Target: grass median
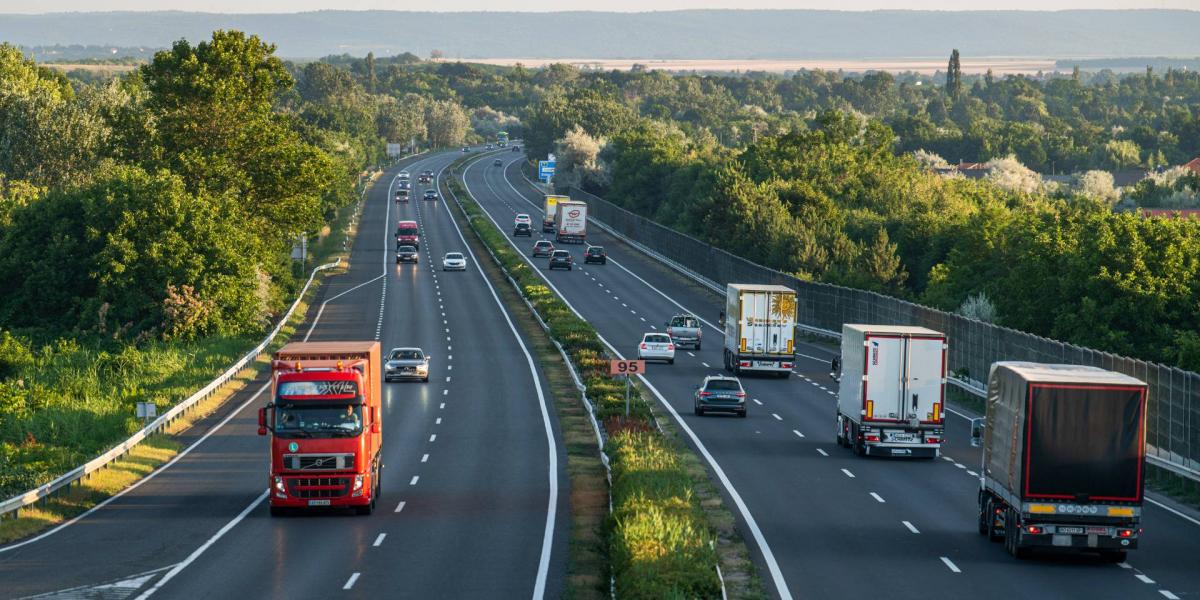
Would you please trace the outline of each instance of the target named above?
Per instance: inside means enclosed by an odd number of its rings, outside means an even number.
[[[461,201],[463,217],[548,328],[550,336],[561,345],[580,375],[599,421],[607,435],[605,448],[612,474],[612,512],[606,527],[608,561],[617,598],[721,598],[723,585],[715,566],[726,557],[717,551],[717,543],[730,540],[718,535],[713,527],[715,506],[722,511],[720,500],[699,463],[676,436],[659,432],[651,406],[643,399],[639,386],[632,391],[629,416],[625,416],[625,385],[607,376],[609,353],[590,324],[577,317],[518,254],[455,179],[448,184],[450,195]],[[743,547],[740,553],[735,552],[747,576],[739,578],[739,588],[730,597],[762,597],[761,590]],[[733,519],[727,512],[722,527],[733,528]]]

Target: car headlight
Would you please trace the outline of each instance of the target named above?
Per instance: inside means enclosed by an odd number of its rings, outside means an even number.
[[[285,492],[285,487],[283,478],[280,476],[274,476],[273,478],[275,490],[281,493]]]
[[[355,475],[354,480],[354,484],[353,489],[356,491],[361,490],[363,486],[363,475]]]

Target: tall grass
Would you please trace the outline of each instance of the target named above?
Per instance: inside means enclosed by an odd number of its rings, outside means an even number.
[[[609,435],[605,451],[611,457],[613,510],[608,529],[610,560],[618,597],[637,599],[721,598],[721,584],[714,569],[719,559],[713,547],[714,536],[693,489],[693,480],[681,460],[682,448],[658,432],[653,425],[653,413],[636,387],[631,391],[630,416],[625,416],[625,382],[614,381],[608,374],[609,355],[593,326],[576,316],[545,284],[516,252],[456,180],[450,182],[451,191],[460,199],[469,223],[549,328],[551,337],[562,345],[584,381],[586,392]]]
[[[138,346],[114,346],[63,339],[37,348],[6,333],[0,348],[0,453],[0,497],[8,497],[40,485],[98,455],[142,426],[135,414],[137,402],[154,402],[161,413],[221,373],[258,340],[247,337],[214,337],[192,342],[148,342]]]

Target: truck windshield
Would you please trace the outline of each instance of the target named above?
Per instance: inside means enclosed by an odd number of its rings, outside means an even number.
[[[353,437],[362,432],[362,406],[358,404],[330,403],[285,403],[276,405],[275,413],[276,419],[274,432],[276,436],[289,438],[294,437]]]
[[[399,236],[414,236],[414,237],[418,235],[418,229],[415,227],[402,227],[397,229],[396,235]]]

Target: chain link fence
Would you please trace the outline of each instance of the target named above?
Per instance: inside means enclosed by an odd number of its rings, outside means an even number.
[[[749,261],[640,216],[578,188],[570,188],[571,198],[588,201],[590,217],[700,276],[721,285],[729,282],[785,285],[797,291],[797,321],[808,328],[840,333],[843,323],[895,324],[923,326],[947,334],[949,341],[949,367],[953,375],[981,389],[993,362],[1008,360],[1090,365],[1135,376],[1149,385],[1147,436],[1149,462],[1200,481],[1200,374],[1165,365],[1153,363],[1086,348],[971,319],[877,293],[803,280]]]

